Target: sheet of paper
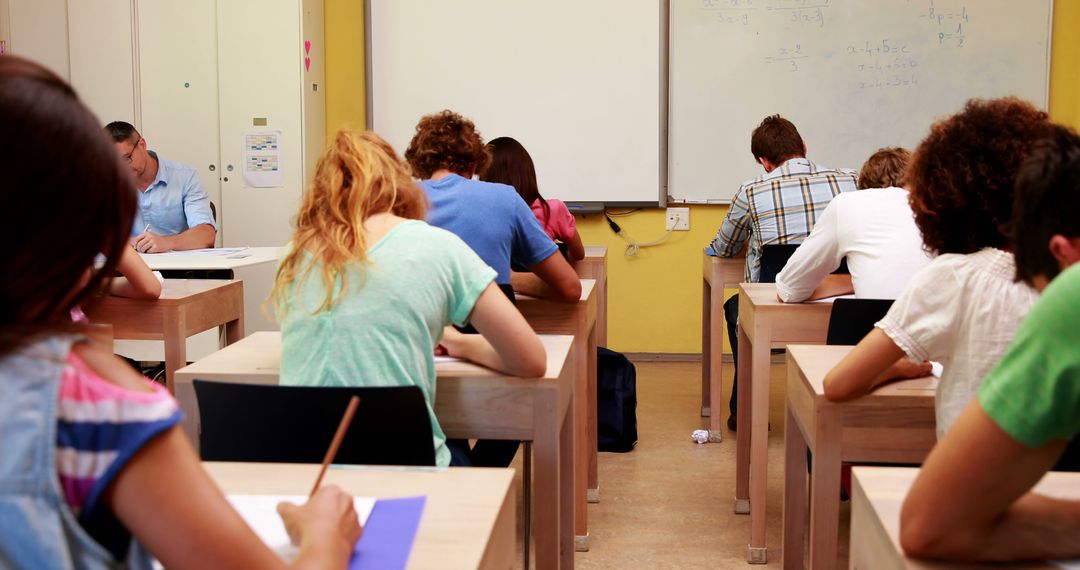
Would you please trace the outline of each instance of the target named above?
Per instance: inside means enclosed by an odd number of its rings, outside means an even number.
[[[930,373],[937,378],[941,378],[943,371],[943,365],[935,361],[931,361],[932,368]]]
[[[169,257],[195,255],[201,255],[225,257],[243,252],[250,248],[246,247],[236,247],[232,248],[212,248],[178,251],[177,250],[159,253],[145,254],[139,254],[145,256],[156,256]]]
[[[228,495],[227,499],[259,537],[273,550],[287,560],[292,560],[298,553],[298,549],[292,545],[281,519],[277,512],[277,504],[284,501],[301,504],[307,501],[307,496],[265,495]],[[377,499],[370,497],[354,497],[354,506],[362,526],[366,524]]]
[[[848,295],[843,295],[819,299],[812,301],[807,301],[810,303],[826,303],[831,304],[837,299],[843,298],[847,298],[854,299],[856,295],[852,294],[846,294]]]
[[[437,355],[433,357],[436,364],[443,363],[462,362],[463,360],[459,358],[448,356],[443,356]]]
[[[281,139],[281,130],[249,130],[243,134],[242,173],[245,186],[259,188],[280,187],[284,185],[282,166]]]

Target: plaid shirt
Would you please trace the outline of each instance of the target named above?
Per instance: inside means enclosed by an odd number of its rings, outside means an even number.
[[[793,158],[771,172],[742,185],[735,196],[728,213],[712,243],[713,248],[719,257],[732,257],[739,253],[749,240],[744,276],[745,282],[757,282],[759,278],[760,259],[763,245],[774,244],[801,243],[810,233],[818,216],[838,193],[856,190],[856,171],[844,169],[831,169],[817,165],[804,158]]]

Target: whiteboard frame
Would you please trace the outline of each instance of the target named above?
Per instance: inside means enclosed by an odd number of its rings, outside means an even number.
[[[668,68],[670,0],[658,0],[657,5],[660,12],[660,23],[658,47],[659,69],[658,85],[659,105],[658,113],[659,121],[658,162],[657,201],[590,201],[566,200],[568,207],[575,213],[583,214],[603,212],[607,208],[644,208],[665,207],[668,199],[667,192],[668,162],[668,84],[669,72]],[[374,126],[372,35],[371,0],[364,0],[365,88],[365,127],[371,131]]]
[[[670,31],[671,0],[659,0],[660,22],[658,54],[660,75],[658,79],[659,89],[659,125],[658,158],[659,162],[658,195],[657,201],[567,201],[568,205],[577,213],[598,213],[613,207],[641,208],[654,207],[663,208],[670,204],[693,204],[730,205],[732,199],[702,201],[696,200],[676,200],[668,194],[669,186],[670,67],[671,35]],[[373,51],[371,25],[371,0],[363,0],[365,48],[364,60],[365,72],[365,127],[370,130],[374,127],[373,80]],[[1046,95],[1041,104],[1049,112],[1055,0],[1049,0],[1047,28],[1047,40],[1045,57],[1046,69],[1044,91]]]

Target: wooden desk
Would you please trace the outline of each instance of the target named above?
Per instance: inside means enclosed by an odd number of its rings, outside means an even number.
[[[91,322],[112,324],[114,339],[164,340],[166,385],[172,392],[175,388],[175,371],[186,365],[187,337],[218,326],[225,325],[226,345],[243,338],[244,324],[244,290],[242,281],[224,280],[167,279],[163,282],[161,297],[155,300],[145,300],[108,296],[104,297],[86,312]]]
[[[227,255],[196,250],[188,252],[170,252],[162,254],[139,254],[152,270],[169,273],[190,271],[222,273],[229,279],[238,279],[243,281],[245,285],[244,312],[246,316],[244,335],[263,330],[279,330],[278,324],[263,311],[263,301],[269,298],[276,274],[277,263],[280,253],[281,247],[250,247],[238,252]],[[272,303],[265,308],[272,314]]]
[[[743,279],[745,263],[745,257],[722,258],[705,254],[703,261],[702,336],[702,384],[701,417],[709,417],[709,442],[722,442],[723,431],[722,424],[722,375],[723,339],[725,334],[723,309],[725,289],[736,288]]]
[[[596,403],[597,345],[596,327],[597,307],[596,281],[588,279],[581,279],[582,293],[578,303],[571,304],[522,295],[517,295],[517,307],[537,333],[573,335],[575,359],[575,425],[579,427],[575,436],[575,547],[577,551],[588,551],[587,503],[590,496],[599,501],[598,481],[595,487],[588,486],[590,481],[597,481],[597,407]]]
[[[886,569],[891,570],[1059,570],[1060,566],[1048,563],[1025,563],[994,565],[934,562],[911,559],[904,556],[899,544],[899,522],[902,503],[920,470],[916,468],[854,467],[853,472],[853,488],[851,529],[850,568],[862,570]],[[1035,492],[1051,496],[1080,499],[1080,473],[1051,472],[1047,474],[1034,488]]]
[[[448,438],[479,438],[532,441],[534,463],[533,492],[534,533],[537,568],[573,568],[574,491],[573,463],[574,415],[571,411],[574,398],[574,339],[568,336],[541,335],[548,357],[548,371],[541,379],[508,377],[486,368],[463,362],[436,363],[436,415]],[[194,379],[234,382],[276,384],[280,381],[281,332],[258,332],[177,372],[177,398],[184,413],[183,428],[197,447],[199,416],[192,383]]]
[[[735,513],[751,515],[751,538],[748,550],[748,562],[767,563],[766,530],[767,447],[771,348],[783,348],[789,343],[825,343],[831,302],[784,304],[777,299],[775,283],[743,283],[739,285],[738,361],[737,435],[736,458],[736,492]]]
[[[801,345],[788,347],[785,432],[783,558],[784,569],[802,569],[806,537],[807,491],[807,448],[813,453],[813,468],[810,477],[809,566],[815,569],[833,569],[838,565],[838,544],[841,462],[920,464],[936,442],[934,402],[938,379],[931,377],[890,383],[863,397],[841,404],[825,400],[823,384],[825,375],[852,350],[852,346]]]
[[[607,346],[607,250],[607,246],[585,246],[585,259],[571,263],[580,279],[592,279],[596,281],[597,301],[597,315],[596,319],[597,335],[597,342],[599,346]]]
[[[446,470],[418,469],[343,468],[335,467],[327,471],[324,483],[337,485],[353,495],[383,498],[426,496],[426,502],[408,562],[409,569],[478,568],[504,570],[513,566],[515,554],[515,514],[512,470],[458,468]],[[204,467],[223,492],[237,494],[272,494],[305,495],[318,472],[319,465],[248,463],[223,463],[205,462]]]

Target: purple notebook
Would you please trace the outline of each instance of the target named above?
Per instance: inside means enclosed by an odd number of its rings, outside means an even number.
[[[381,499],[377,501],[368,519],[361,538],[357,543],[349,565],[349,570],[393,570],[406,568],[408,560],[427,497],[417,497],[394,499]]]

